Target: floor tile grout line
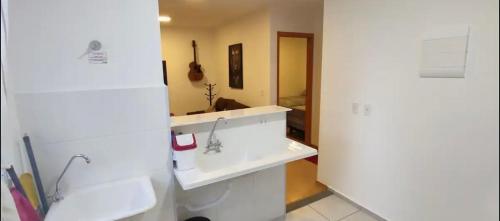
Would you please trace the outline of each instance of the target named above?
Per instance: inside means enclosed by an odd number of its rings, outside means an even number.
[[[341,218],[335,221],[341,221],[357,213],[361,211],[362,210],[357,209],[357,210]]]
[[[360,208],[354,206],[355,209],[356,210],[344,216],[339,219],[334,220],[330,220],[330,218],[328,218],[323,214],[317,210],[312,206],[310,205],[313,203],[311,203],[306,206],[309,206],[311,208],[323,217],[327,219],[329,221],[339,221],[343,220],[352,215],[356,213],[361,211]],[[342,201],[344,201],[343,198]]]
[[[362,206],[344,195],[339,192],[335,191],[332,187],[328,186],[330,192],[331,191],[333,194],[334,195],[348,202],[356,207],[356,208],[364,213],[366,213],[371,217],[378,221],[387,221],[387,219],[385,219],[376,213],[371,210],[366,208],[367,207]]]
[[[333,220],[329,220],[331,219],[327,217],[323,214],[317,210],[309,204],[310,205],[306,205],[309,207],[315,212],[320,215],[320,216],[324,218],[328,221],[332,221]]]

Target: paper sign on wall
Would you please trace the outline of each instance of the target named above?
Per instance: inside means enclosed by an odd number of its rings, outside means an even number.
[[[108,59],[107,52],[103,51],[91,51],[93,52],[89,52],[88,56],[88,60],[89,64],[106,64],[108,63]]]

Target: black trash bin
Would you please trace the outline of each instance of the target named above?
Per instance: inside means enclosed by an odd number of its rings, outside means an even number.
[[[209,221],[211,220],[205,217],[193,217],[191,218],[190,218],[184,221]]]

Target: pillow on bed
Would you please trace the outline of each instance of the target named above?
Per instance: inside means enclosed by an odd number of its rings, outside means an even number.
[[[279,105],[287,107],[291,107],[305,105],[305,96],[294,96],[290,97],[283,97],[279,98]]]

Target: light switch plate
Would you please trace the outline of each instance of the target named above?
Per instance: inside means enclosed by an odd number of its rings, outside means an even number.
[[[352,103],[352,113],[354,114],[358,114],[359,112],[359,103]]]
[[[363,107],[363,112],[364,116],[368,116],[371,115],[372,109],[371,105],[369,104],[365,104]]]

